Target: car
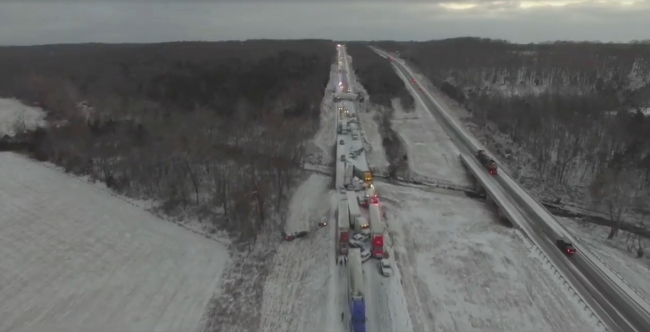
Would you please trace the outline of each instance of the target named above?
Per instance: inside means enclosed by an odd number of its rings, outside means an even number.
[[[363,248],[363,241],[358,241],[352,238],[349,241],[349,246],[353,248]]]
[[[391,61],[395,59],[393,57],[389,57],[389,61],[390,59]]]
[[[344,143],[344,140],[340,140],[339,144],[340,142],[340,145],[344,145],[345,141]]]
[[[318,224],[319,227],[324,227],[328,225],[326,218],[324,217]]]
[[[358,242],[365,242],[367,240],[367,236],[364,235],[360,233],[357,233],[353,235],[352,238],[353,239]]]
[[[379,270],[381,275],[387,277],[391,276],[393,272],[389,260],[385,259],[381,259],[378,263]]]
[[[300,232],[295,232],[294,234],[295,238],[302,238],[307,236],[308,234],[308,232],[306,231],[298,231]]]
[[[340,157],[340,161],[343,161],[341,162],[345,161],[345,155],[341,155]]]
[[[371,254],[370,250],[369,250],[365,248],[361,248],[361,258],[362,262],[365,262],[370,259],[372,255]]]
[[[416,82],[416,79],[414,78],[413,77],[411,81],[414,83]]]
[[[556,244],[561,251],[570,256],[575,254],[576,250],[573,245],[569,242],[568,242],[563,239],[557,239]]]
[[[349,247],[352,248],[362,248],[362,243],[358,243],[360,242],[350,240],[349,243]]]

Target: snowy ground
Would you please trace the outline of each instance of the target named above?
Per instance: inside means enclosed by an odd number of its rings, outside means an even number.
[[[408,308],[415,331],[592,331],[597,330],[588,314],[569,297],[552,274],[544,268],[544,264],[532,255],[515,231],[502,225],[495,220],[485,204],[465,197],[429,193],[410,188],[378,183],[377,188],[380,193],[395,254],[395,258],[402,274],[401,283],[406,294]]]
[[[45,124],[45,114],[42,109],[35,107],[27,106],[15,99],[4,99],[0,98],[0,137],[6,135],[13,136],[16,129],[32,129]]]
[[[229,259],[226,249],[216,242],[194,234],[176,225],[159,219],[140,208],[127,203],[92,185],[76,180],[65,174],[11,153],[0,153],[0,250],[0,331],[28,330],[33,331],[86,331],[99,328],[107,330],[154,331],[193,330],[198,327],[210,295],[215,291],[225,265]]]
[[[373,169],[386,170],[389,164],[387,160],[385,151],[383,145],[378,123],[379,115],[377,111],[373,109],[366,111],[359,111],[358,114],[364,139],[364,147],[368,164]]]
[[[650,259],[647,255],[647,249],[645,258],[636,258],[636,247],[638,244],[636,239],[627,243],[626,240],[628,233],[622,231],[612,240],[606,240],[610,228],[585,222],[578,222],[569,218],[557,217],[556,219],[571,231],[572,235],[578,238],[580,243],[588,246],[590,250],[601,258],[608,266],[622,277],[631,287],[640,292],[643,297],[650,300],[650,263]],[[642,239],[642,246],[647,246],[648,239]],[[632,249],[628,251],[628,245]]]
[[[270,265],[270,269],[263,291],[261,331],[306,331],[315,326],[328,327],[331,321],[340,323],[340,310],[338,305],[330,309],[328,305],[330,296],[337,297],[337,293],[332,294],[328,292],[328,283],[333,277],[337,277],[337,271],[330,270],[330,263],[335,261],[331,230],[336,225],[333,220],[336,203],[336,194],[330,190],[331,178],[314,174],[298,187],[291,200],[287,224],[287,232],[306,230],[310,231],[309,237],[288,242],[281,243]],[[329,226],[320,229],[317,224],[324,215],[329,219]],[[334,331],[339,330],[340,326],[335,326]]]
[[[336,135],[336,105],[333,100],[333,96],[338,78],[338,65],[332,65],[330,76],[330,80],[325,90],[324,97],[321,106],[320,127],[313,139],[308,146],[308,162],[317,165],[327,165],[334,166],[332,155],[335,143]]]
[[[418,101],[414,111],[404,112],[398,102],[394,104],[395,111],[392,123],[393,129],[400,137],[407,147],[408,163],[411,174],[426,180],[438,182],[442,181],[457,185],[470,186],[469,179],[458,158],[459,152],[447,133],[423,107]]]

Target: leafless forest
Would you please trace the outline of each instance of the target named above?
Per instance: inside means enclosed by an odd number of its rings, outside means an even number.
[[[650,45],[646,43],[614,44],[564,42],[520,45],[498,40],[471,38],[459,38],[438,41],[401,43],[393,42],[374,43],[379,47],[399,54],[425,75],[440,90],[471,112],[471,121],[485,136],[484,140],[490,150],[509,165],[514,175],[529,189],[544,188],[538,194],[543,198],[554,201],[567,200],[596,209],[613,220],[610,238],[617,234],[619,227],[630,227],[635,224],[645,229],[650,201],[650,119],[647,114],[650,109]],[[635,229],[641,235],[648,236],[648,231]]]
[[[288,188],[299,172],[304,161],[306,141],[317,131],[321,104],[336,49],[330,41],[261,41],[238,42],[187,42],[139,45],[135,44],[114,45],[92,44],[0,48],[0,96],[17,98],[26,103],[39,105],[47,111],[51,126],[3,140],[1,150],[23,150],[40,160],[52,162],[75,174],[86,175],[105,183],[111,188],[134,197],[155,199],[164,203],[160,207],[171,215],[190,212],[203,218],[207,225],[227,230],[243,239],[254,238],[262,229],[276,229],[282,221],[275,217],[285,204]]]

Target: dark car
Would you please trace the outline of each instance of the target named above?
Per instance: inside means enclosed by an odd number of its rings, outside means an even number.
[[[568,255],[572,255],[576,253],[576,249],[574,248],[572,244],[562,239],[558,239],[556,242],[556,244],[561,251]]]
[[[285,241],[291,241],[295,239],[295,236],[292,234],[288,234],[283,231],[282,233],[281,231],[282,237],[283,237]]]
[[[308,232],[306,231],[301,231],[294,233],[295,238],[302,238],[307,236],[308,234]]]

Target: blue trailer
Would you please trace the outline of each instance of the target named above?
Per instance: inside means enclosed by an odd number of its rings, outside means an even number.
[[[349,278],[349,293],[350,319],[350,328],[351,332],[366,332],[366,320],[364,291],[363,282],[364,284],[361,255],[359,248],[349,249],[348,258],[348,263],[350,275]]]

